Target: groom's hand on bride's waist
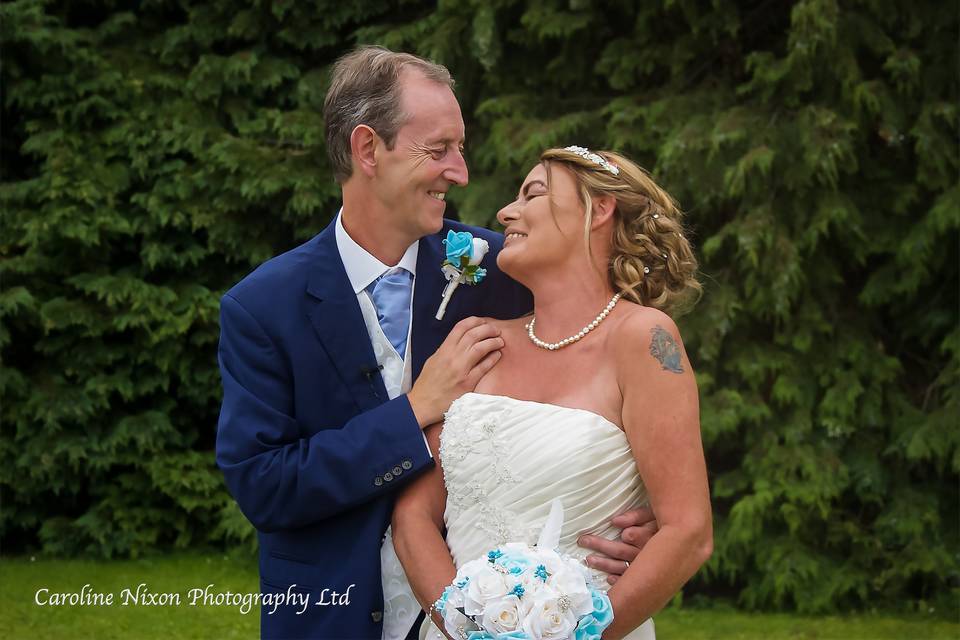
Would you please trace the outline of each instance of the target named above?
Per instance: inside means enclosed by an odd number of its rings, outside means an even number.
[[[500,350],[504,345],[500,330],[490,322],[489,318],[468,317],[455,325],[445,340],[433,355],[427,359],[417,380],[408,394],[408,401],[422,429],[440,421],[452,402],[463,394],[474,390],[478,382],[500,359]]]
[[[620,536],[613,541],[595,535],[583,535],[578,540],[579,546],[595,552],[587,556],[586,563],[592,568],[609,573],[608,582],[615,583],[618,576],[622,575],[645,545],[658,530],[658,526],[652,510],[646,507],[635,508],[618,515],[611,520],[612,525],[622,529]]]

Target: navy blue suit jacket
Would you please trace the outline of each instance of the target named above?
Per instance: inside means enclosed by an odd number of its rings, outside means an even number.
[[[263,264],[222,296],[219,356],[224,394],[217,435],[216,456],[232,495],[258,532],[261,593],[297,593],[310,599],[305,611],[301,605],[261,607],[261,635],[265,638],[380,638],[383,606],[379,548],[390,519],[396,490],[433,463],[406,395],[389,401],[357,301],[337,249],[334,222],[312,240]],[[533,308],[529,292],[497,270],[495,259],[504,241],[500,234],[445,220],[442,233],[420,240],[410,345],[414,379],[457,321],[471,315],[505,318],[517,317]],[[441,240],[450,228],[487,239],[492,249],[482,262],[489,275],[479,285],[458,287],[441,322],[434,318],[445,282],[440,267],[445,255]],[[349,604],[314,604],[334,600],[332,592],[348,593]]]

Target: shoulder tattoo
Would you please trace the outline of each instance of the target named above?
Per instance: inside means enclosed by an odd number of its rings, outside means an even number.
[[[650,330],[652,337],[650,348],[650,353],[660,364],[663,370],[669,371],[675,373],[683,373],[683,369],[681,363],[681,352],[676,342],[670,333],[664,330],[659,324]]]

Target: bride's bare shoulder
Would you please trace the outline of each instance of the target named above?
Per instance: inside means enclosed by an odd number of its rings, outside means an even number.
[[[612,333],[613,343],[622,346],[649,340],[651,333],[663,331],[673,336],[676,340],[680,339],[679,331],[675,322],[669,315],[655,308],[638,304],[628,301],[621,301],[618,305],[620,312],[618,319],[614,324]]]
[[[621,299],[616,308],[621,311],[621,322],[627,321],[628,323],[655,322],[660,322],[665,321],[673,322],[670,316],[664,312],[653,307],[636,303],[629,300]]]
[[[667,314],[654,308],[628,302],[621,311],[619,321],[612,330],[608,348],[615,350],[614,356],[621,372],[648,373],[655,371],[668,371],[678,374],[685,374],[684,378],[689,377],[692,370],[679,330],[674,320]],[[641,357],[646,353],[651,357]]]

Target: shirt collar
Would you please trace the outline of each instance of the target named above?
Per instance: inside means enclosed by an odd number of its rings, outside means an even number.
[[[342,222],[342,207],[337,216],[335,231],[336,243],[349,280],[354,291],[357,295],[392,267],[384,264],[358,244],[346,231]],[[418,241],[409,246],[396,266],[404,268],[415,276],[419,245]]]

